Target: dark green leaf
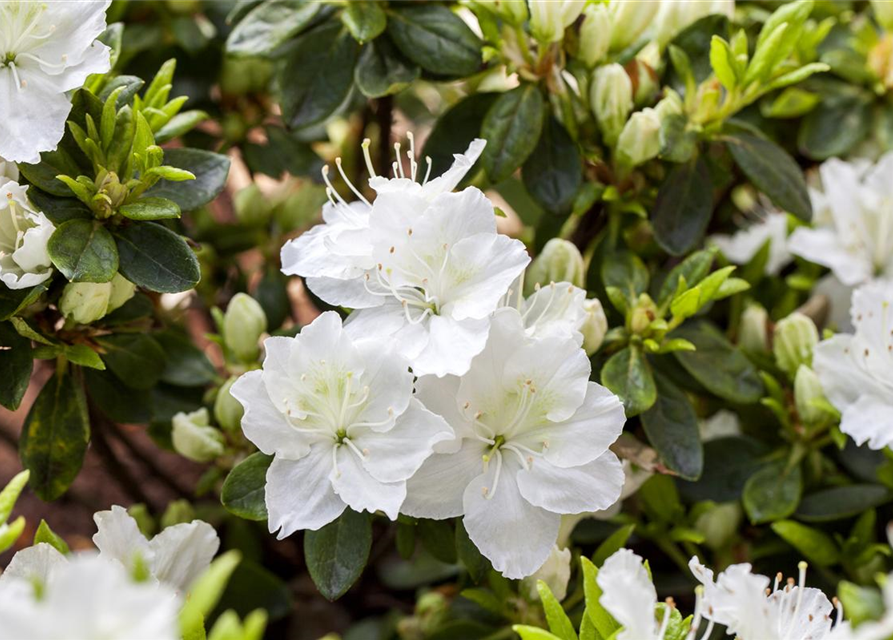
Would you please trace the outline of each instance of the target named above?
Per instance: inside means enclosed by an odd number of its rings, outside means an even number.
[[[608,359],[601,372],[601,380],[603,385],[620,397],[624,404],[625,413],[628,418],[639,414],[649,409],[655,402],[657,398],[657,391],[651,368],[643,354],[640,347],[632,345],[616,353]]]
[[[123,86],[123,90],[118,96],[116,102],[116,108],[119,109],[132,102],[133,98],[145,83],[141,78],[129,75],[122,75],[113,78],[105,85],[97,97],[100,101],[104,103],[114,91]]]
[[[420,67],[406,60],[386,38],[378,38],[364,47],[355,70],[354,79],[357,86],[366,97],[375,98],[397,93],[408,86],[420,76]]]
[[[69,220],[76,219],[93,219],[93,213],[83,202],[73,198],[59,198],[48,194],[41,190],[32,188],[28,190],[27,196],[37,210],[42,211],[52,223],[58,226]]]
[[[0,287],[0,322],[7,320],[17,313],[35,302],[46,289],[45,285],[38,285],[34,287],[26,289],[8,289],[6,286]]]
[[[700,479],[696,482],[680,482],[680,489],[685,496],[692,501],[709,500],[720,502],[736,501],[740,498],[745,482],[763,463],[761,459],[769,452],[769,448],[761,442],[751,438],[733,436],[712,440],[704,444],[704,468]]]
[[[804,498],[796,512],[796,517],[801,520],[809,522],[818,522],[838,520],[853,517],[871,508],[879,506],[893,500],[893,494],[884,486],[872,484],[855,484],[845,486],[826,488],[810,494]]]
[[[541,133],[546,112],[546,103],[538,86],[531,83],[526,83],[501,95],[489,110],[482,124],[481,136],[488,141],[482,156],[482,163],[492,182],[500,182],[508,177],[526,161],[536,147]]]
[[[10,323],[3,321],[0,325],[0,382],[0,404],[12,411],[18,409],[30,382],[33,364],[30,341],[20,335]]]
[[[662,248],[672,255],[684,255],[700,242],[709,221],[713,207],[713,190],[708,168],[702,159],[698,157],[692,161],[674,166],[659,189],[652,215],[655,239]]]
[[[649,441],[661,457],[665,466],[687,480],[697,480],[702,473],[704,461],[704,451],[700,440],[698,420],[694,408],[686,395],[665,376],[658,374],[656,378],[657,388],[657,401],[641,415],[641,421]]]
[[[268,56],[289,39],[309,25],[321,7],[321,3],[302,0],[269,0],[260,4],[249,12],[233,29],[227,38],[226,47],[227,53],[242,56]]]
[[[849,151],[864,139],[869,130],[871,123],[870,113],[871,99],[858,95],[844,95],[822,100],[804,119],[799,131],[798,145],[805,155],[816,160],[823,160],[836,156],[846,156]]]
[[[291,314],[291,302],[287,292],[288,279],[276,265],[269,265],[264,271],[263,275],[256,288],[254,296],[261,305],[267,318],[269,330],[273,331],[281,327],[285,321]]]
[[[188,171],[195,175],[195,180],[176,182],[162,179],[146,192],[146,195],[166,198],[176,203],[182,211],[191,211],[211,202],[224,188],[230,167],[230,160],[227,156],[200,149],[184,148],[165,149],[163,164]]]
[[[169,384],[180,386],[202,386],[207,385],[214,381],[217,376],[216,369],[202,350],[197,347],[187,335],[171,330],[153,334],[153,338],[162,348],[166,355],[166,363],[160,379]]]
[[[120,271],[129,281],[148,290],[164,293],[176,293],[193,288],[199,281],[201,275],[198,261],[193,251],[179,235],[158,224],[150,222],[140,222],[116,230],[115,237],[120,258]]]
[[[85,367],[101,370],[105,370],[105,365],[98,354],[93,349],[86,345],[82,344],[76,344],[74,345],[65,345],[63,351],[63,355],[72,363]]]
[[[368,560],[372,541],[371,515],[364,513],[358,513],[348,508],[338,519],[316,531],[306,531],[304,539],[304,551],[305,559],[310,576],[322,595],[331,601],[340,598],[360,576]]]
[[[354,0],[347,3],[341,15],[342,20],[356,40],[361,43],[369,42],[376,38],[383,33],[387,25],[387,17],[380,4],[373,0]]]
[[[324,163],[308,143],[298,140],[296,136],[279,127],[269,125],[266,129],[267,137],[266,145],[248,143],[243,146],[245,161],[253,171],[262,173],[278,179],[285,172],[295,176],[304,175],[317,176]]]
[[[488,111],[499,96],[494,93],[473,94],[460,101],[440,117],[426,141],[422,155],[432,158],[432,178],[440,175],[451,166],[454,154],[464,151],[473,140],[479,137],[483,121]],[[459,186],[465,185],[475,172],[470,172]]]
[[[461,77],[472,75],[480,69],[482,62],[481,54],[482,42],[460,18],[443,5],[419,3],[393,6],[389,13],[388,32],[394,42],[404,55],[427,71],[437,75]]]
[[[82,384],[70,371],[58,371],[46,383],[28,413],[22,431],[20,443],[20,454],[24,467],[31,472],[29,484],[38,496],[45,501],[52,501],[64,494],[81,469],[90,435],[88,412]]]
[[[604,259],[601,270],[601,276],[604,286],[617,288],[624,294],[631,307],[640,294],[647,291],[649,284],[649,273],[647,268],[639,257],[630,251],[616,251]]]
[[[536,148],[523,165],[522,175],[525,186],[532,197],[548,211],[554,214],[569,213],[577,192],[582,183],[582,165],[577,147],[561,124],[553,117],[548,117]]]
[[[157,341],[149,335],[141,333],[122,333],[97,338],[97,342],[106,352],[101,356],[109,369],[128,386],[135,389],[149,389],[157,383],[165,369],[166,354]]]
[[[294,607],[290,588],[277,576],[262,566],[245,558],[238,564],[228,582],[225,590],[213,613],[209,615],[209,619],[220,619],[216,617],[224,611],[231,610],[243,619],[254,611],[261,610],[266,613],[271,621],[280,619],[292,612]]]
[[[837,545],[829,535],[817,529],[789,520],[773,522],[771,526],[773,531],[791,545],[810,562],[822,567],[831,566],[839,561],[840,554]]]
[[[77,164],[62,147],[52,152],[45,152],[41,154],[41,162],[37,164],[27,164],[23,163],[18,165],[21,174],[35,187],[52,195],[62,197],[69,197],[73,195],[69,187],[55,177],[59,175],[77,176],[81,173]]]
[[[455,536],[456,542],[456,549],[458,558],[465,567],[474,583],[481,583],[490,567],[490,563],[481,553],[469,537],[462,520],[458,520],[456,524]]]
[[[418,522],[417,529],[417,536],[421,541],[425,549],[436,559],[449,564],[454,564],[457,559],[456,536],[450,522],[445,520],[437,520],[423,519]]]
[[[759,524],[787,518],[796,510],[802,494],[802,475],[799,465],[788,469],[784,460],[766,465],[750,477],[745,484],[743,494],[743,504],[749,518],[755,524]]]
[[[272,456],[258,452],[249,456],[235,466],[225,480],[221,492],[221,502],[227,510],[243,519],[261,521],[266,520],[268,516],[265,500],[266,473],[272,461]]]
[[[180,207],[174,202],[165,198],[159,197],[143,197],[130,204],[121,206],[118,210],[120,214],[130,219],[152,221],[152,220],[171,219],[179,218],[181,214]]]
[[[149,392],[145,390],[133,389],[127,386],[110,371],[101,371],[87,368],[84,372],[85,383],[90,400],[109,418],[117,423],[136,424],[145,424],[152,420],[153,414],[153,407],[152,398]],[[194,410],[194,403],[186,410]]]
[[[98,220],[74,219],[60,225],[49,239],[47,250],[54,264],[67,279],[73,282],[87,282],[102,283],[111,281],[118,270],[119,258],[114,239],[107,229]]]

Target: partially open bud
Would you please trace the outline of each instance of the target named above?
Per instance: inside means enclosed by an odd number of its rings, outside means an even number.
[[[638,0],[612,0],[608,6],[613,18],[612,23],[618,27],[612,29],[610,47],[611,51],[619,51],[636,42],[642,35],[655,16],[655,7],[653,3],[645,2]]]
[[[592,68],[606,57],[611,43],[611,18],[607,4],[603,4],[587,5],[584,11],[584,18],[580,30],[580,36],[577,56],[587,67]]]
[[[820,408],[813,405],[814,401],[825,398],[821,383],[816,373],[808,366],[802,364],[798,367],[794,380],[794,395],[797,412],[802,421],[809,425],[817,423],[825,417],[825,412]]]
[[[244,293],[238,293],[231,300],[224,316],[224,341],[229,350],[242,362],[250,362],[256,360],[260,353],[259,342],[261,335],[267,330],[267,319],[262,307],[254,298]]]
[[[615,63],[596,68],[591,86],[590,95],[591,107],[605,142],[609,146],[614,146],[633,107],[633,89],[631,80],[622,66]]]
[[[657,316],[657,306],[648,294],[642,293],[639,297],[634,308],[631,315],[629,328],[632,333],[637,334],[641,334],[645,332],[651,323]]]
[[[231,387],[238,378],[237,376],[233,376],[224,383],[218,391],[213,407],[215,419],[222,429],[229,431],[238,431],[240,428],[241,420],[244,413],[244,408],[230,393]]]
[[[565,29],[575,21],[582,11],[586,0],[528,0],[530,15],[531,32],[538,41],[544,43],[558,42],[563,39]]]
[[[80,324],[89,324],[102,318],[128,301],[135,294],[135,285],[117,273],[111,282],[103,283],[70,283],[66,285],[59,301],[59,309],[65,318]]]
[[[207,409],[203,408],[190,413],[179,412],[173,418],[172,440],[175,449],[178,453],[191,460],[198,462],[209,462],[217,458],[223,453],[225,440],[223,434],[217,429],[209,424],[210,419]]]
[[[754,354],[764,354],[769,352],[769,340],[768,329],[769,317],[767,311],[760,305],[755,303],[748,306],[741,315],[738,338],[738,345],[744,350]]]
[[[616,157],[619,163],[628,167],[634,167],[656,157],[660,150],[660,133],[661,121],[655,109],[647,108],[633,114],[626,123],[619,137],[616,150]]]
[[[131,299],[135,294],[136,286],[119,273],[117,273],[111,282],[111,288],[108,306],[106,313],[110,313],[118,309]]]
[[[818,331],[813,321],[807,316],[798,312],[794,312],[776,324],[773,340],[773,350],[778,366],[790,376],[794,376],[800,365],[811,366],[813,348],[819,339]]]
[[[525,295],[530,295],[534,292],[536,285],[545,286],[553,282],[568,282],[579,288],[585,288],[585,271],[583,258],[578,248],[572,243],[566,240],[558,238],[553,238],[548,241],[539,255],[533,260],[525,276]]]
[[[560,549],[556,544],[545,562],[534,574],[522,580],[522,586],[530,600],[535,601],[541,600],[537,588],[537,581],[542,580],[548,587],[557,600],[562,601],[567,596],[567,588],[571,573],[570,564],[572,555],[569,548]]]
[[[591,356],[598,350],[602,343],[607,332],[608,326],[607,319],[601,301],[595,298],[585,300],[583,305],[587,315],[586,319],[580,329],[584,339],[582,345],[587,354]]]
[[[886,30],[893,31],[893,4],[888,0],[871,0],[871,6],[874,12],[877,22]]]

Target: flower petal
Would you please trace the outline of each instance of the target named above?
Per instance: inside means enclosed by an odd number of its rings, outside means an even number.
[[[428,458],[407,483],[407,497],[401,508],[402,513],[415,517],[442,519],[459,516],[464,514],[463,495],[470,482],[480,475],[482,468],[482,458],[487,450],[487,444],[474,440],[466,439],[461,442],[461,447],[454,453],[437,453]]]
[[[280,409],[276,407],[270,399],[264,380],[267,374],[261,371],[252,371],[242,375],[231,387],[230,392],[242,405],[245,410],[241,423],[243,434],[263,452],[269,454],[278,453],[282,458],[299,459],[309,453],[311,441],[290,424]]]
[[[266,474],[266,493],[265,500],[268,512],[268,525],[271,533],[278,531],[277,538],[282,539],[299,530],[317,530],[339,517],[347,505],[334,491],[329,477],[333,465],[332,446],[325,443],[317,443],[312,446],[309,453],[299,460],[288,460],[275,457]]]
[[[624,480],[624,475],[621,463],[613,452],[608,451],[593,461],[577,467],[569,468],[562,468],[555,466],[544,460],[535,459],[529,470],[523,469],[518,472],[517,481],[521,495],[530,503],[554,513],[565,514],[587,513],[608,508],[620,498]]]
[[[377,480],[365,469],[357,454],[346,445],[341,445],[336,449],[337,469],[331,469],[330,479],[335,492],[351,509],[358,512],[367,511],[371,513],[381,510],[392,520],[396,520],[400,507],[406,496],[406,481],[386,483]]]
[[[154,561],[151,566],[154,576],[160,581],[173,587],[181,593],[186,593],[190,585],[208,568],[220,545],[220,541],[214,528],[206,522],[197,520],[167,527],[152,539],[150,544],[154,552]]]
[[[657,602],[657,593],[640,556],[627,549],[620,549],[609,557],[599,570],[596,580],[602,592],[599,602],[624,628],[618,635],[618,640],[643,640],[657,637],[657,624],[653,613]]]

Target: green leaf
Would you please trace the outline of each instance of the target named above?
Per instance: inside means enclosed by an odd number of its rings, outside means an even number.
[[[569,214],[577,192],[582,184],[582,165],[577,147],[564,128],[554,117],[548,117],[536,147],[523,165],[522,174],[524,184],[533,199],[545,209],[554,214]]]
[[[620,626],[599,602],[602,592],[597,582],[598,570],[592,562],[584,556],[581,560],[585,598],[585,611],[600,637],[604,639],[611,638]]]
[[[69,553],[70,549],[67,543],[53,531],[45,520],[41,519],[40,523],[35,533],[33,545],[44,543],[48,544],[54,548],[60,553],[64,555]]]
[[[655,402],[657,398],[657,391],[651,368],[639,346],[631,345],[612,355],[605,364],[601,373],[602,384],[620,397],[623,402],[627,418],[637,415],[649,409]]]
[[[169,330],[164,332],[154,333],[153,337],[163,349],[166,355],[165,367],[160,380],[169,384],[180,386],[204,386],[213,382],[217,376],[217,371],[203,351],[197,347],[187,335],[174,330]]]
[[[144,197],[132,203],[122,206],[117,210],[120,214],[130,219],[137,220],[145,220],[149,221],[154,220],[179,218],[181,214],[179,206],[174,202],[165,198],[155,197]]]
[[[392,5],[388,15],[388,33],[393,41],[404,55],[430,73],[445,76],[464,77],[476,73],[482,65],[481,51],[483,44],[462,19],[443,5],[419,3],[415,4]]]
[[[36,164],[19,163],[18,167],[21,174],[35,187],[54,196],[65,197],[71,197],[72,193],[68,186],[56,177],[60,175],[77,176],[81,171],[77,164],[65,150],[60,147],[55,151],[42,153],[40,162]]]
[[[386,38],[378,38],[367,45],[363,49],[354,73],[355,84],[366,97],[376,98],[397,93],[407,87],[420,76],[420,67],[406,60]],[[348,7],[354,6],[351,2]]]
[[[457,561],[456,537],[450,522],[445,520],[439,520],[421,519],[417,525],[417,536],[421,541],[426,550],[436,559],[448,564],[453,564]]]
[[[379,3],[372,0],[354,0],[347,3],[341,15],[341,19],[356,40],[361,43],[368,43],[383,33],[387,25],[387,16]]]
[[[577,635],[571,622],[560,603],[552,593],[547,584],[541,580],[537,580],[536,586],[542,603],[547,622],[552,633],[561,640],[577,640]]]
[[[541,133],[546,112],[546,103],[538,86],[531,83],[525,83],[520,86],[499,96],[488,112],[482,124],[481,136],[488,141],[482,155],[482,164],[488,175],[494,183],[503,181],[525,162],[536,147]]]
[[[153,400],[149,391],[133,389],[127,386],[110,371],[102,371],[94,369],[86,369],[84,375],[87,391],[91,401],[107,416],[115,422],[131,424],[147,424],[153,419]],[[187,410],[193,410],[195,405],[191,405]]]
[[[605,257],[601,269],[602,282],[606,288],[612,287],[623,293],[630,307],[634,305],[639,295],[647,291],[650,279],[648,269],[639,257],[630,251],[616,251]]]
[[[703,237],[713,209],[713,186],[706,163],[699,157],[692,161],[674,166],[659,189],[652,214],[655,239],[662,248],[672,255],[683,255],[696,246]]]
[[[457,521],[455,533],[457,554],[458,558],[466,568],[471,578],[474,582],[479,584],[483,581],[490,566],[489,561],[484,557],[470,538],[461,519]]]
[[[10,323],[3,321],[0,325],[0,378],[3,382],[0,386],[0,405],[12,411],[18,409],[30,382],[33,364],[31,342],[20,335]]]
[[[303,35],[290,50],[278,74],[278,84],[281,95],[280,102],[285,122],[292,128],[302,128],[322,123],[335,113],[348,99],[353,85],[354,71],[359,51],[359,46],[347,29],[337,22],[331,22]]]
[[[149,335],[141,333],[122,333],[97,338],[97,342],[105,351],[102,358],[110,370],[127,385],[135,389],[150,389],[158,382],[165,368],[166,355],[161,346]]]
[[[704,452],[700,439],[697,415],[688,397],[666,376],[659,374],[656,377],[657,399],[653,406],[641,415],[641,422],[650,443],[660,455],[665,466],[687,480],[697,480],[702,473],[704,461]]]
[[[200,110],[191,110],[174,115],[161,129],[155,132],[156,144],[162,144],[181,136],[190,131],[200,123],[206,120],[210,117],[207,112]]]
[[[220,599],[233,573],[241,562],[241,554],[235,550],[231,550],[219,556],[211,563],[210,567],[195,580],[190,587],[190,594],[180,612],[180,622],[181,630],[184,640],[205,637],[203,624],[206,617],[210,615]]]
[[[803,153],[814,160],[823,160],[836,156],[844,156],[867,136],[871,126],[870,110],[872,102],[870,97],[860,94],[843,94],[841,95],[821,96],[819,103],[804,119],[798,133],[798,146]]]
[[[245,160],[253,171],[259,172],[278,179],[285,172],[297,176],[318,176],[323,164],[322,160],[308,143],[300,141],[297,136],[280,127],[274,126],[266,126],[267,142],[263,145],[247,143],[243,146],[243,151]]]
[[[473,94],[457,103],[440,117],[425,142],[423,155],[432,158],[432,177],[436,177],[446,171],[452,164],[454,154],[464,151],[473,140],[479,137],[483,121],[490,108],[499,96],[493,93]],[[475,172],[471,170],[460,185],[466,185]]]
[[[46,291],[45,285],[38,285],[34,287],[25,289],[9,289],[5,287],[0,288],[0,322],[7,320],[32,304]]]
[[[233,29],[227,38],[226,47],[227,53],[238,56],[269,56],[279,47],[310,24],[317,14],[322,5],[318,2],[299,0],[269,0],[259,4],[246,15]]]
[[[247,520],[263,521],[268,517],[265,499],[266,473],[274,457],[258,452],[246,458],[233,468],[224,482],[221,492],[221,502],[227,510],[237,516]]]
[[[728,401],[741,404],[751,404],[759,401],[763,393],[763,385],[755,367],[739,349],[733,346],[723,334],[714,326],[706,322],[693,322],[685,324],[674,331],[671,337],[686,339],[696,346],[696,351],[674,351],[674,356],[687,372],[710,392]]]
[[[111,281],[118,270],[119,258],[113,237],[100,222],[81,219],[73,219],[60,225],[49,239],[47,249],[53,263],[67,279],[73,282],[85,282],[102,283]]]
[[[775,143],[748,133],[737,133],[724,136],[723,139],[736,162],[751,182],[780,208],[808,222],[812,215],[812,208],[803,173],[790,155]]]
[[[194,252],[179,235],[158,224],[150,222],[140,222],[120,228],[114,233],[120,259],[119,268],[123,276],[135,284],[149,290],[164,293],[176,293],[191,289],[199,282],[201,274],[198,262]]]
[[[784,460],[766,465],[750,477],[745,484],[742,498],[745,511],[753,524],[760,524],[787,518],[796,510],[801,497],[803,481],[800,467],[787,468]]]
[[[840,520],[853,517],[867,510],[887,503],[893,500],[893,494],[884,486],[872,484],[855,484],[822,489],[806,496],[800,504],[796,514],[797,519],[809,522],[820,522]]]
[[[304,551],[305,559],[310,576],[322,595],[330,601],[340,598],[360,576],[368,560],[372,541],[371,517],[365,513],[358,513],[348,508],[338,519],[316,531],[306,531],[304,539]]]
[[[817,529],[789,520],[783,520],[772,523],[771,527],[774,532],[791,545],[810,562],[822,567],[834,565],[840,560],[840,553],[837,545],[829,535]]]
[[[680,278],[684,278],[686,285],[691,287],[696,285],[707,276],[715,256],[715,250],[709,249],[695,252],[690,255],[672,269],[661,286],[657,304],[662,305],[670,299],[677,290]]]
[[[721,37],[714,35],[711,40],[710,51],[709,55],[712,68],[720,82],[728,91],[732,91],[738,83],[737,70],[738,66],[737,61],[728,43]]]
[[[534,626],[516,624],[512,626],[512,630],[519,635],[522,640],[564,640],[549,632]]]
[[[599,545],[593,556],[592,562],[598,567],[602,566],[606,559],[625,546],[629,538],[635,529],[635,523],[626,525],[620,527]]]
[[[760,441],[746,437],[733,436],[720,438],[704,443],[704,468],[700,479],[694,483],[680,482],[680,488],[685,496],[692,501],[709,500],[720,502],[737,501],[740,497],[747,479],[763,465],[762,459],[768,452],[768,447]]]
[[[165,165],[185,170],[194,175],[196,179],[183,182],[175,182],[162,179],[146,192],[146,196],[154,196],[169,199],[176,203],[182,211],[191,211],[209,203],[222,191],[225,186],[230,166],[230,160],[227,156],[200,149],[184,148],[165,149],[164,156]]]
[[[90,435],[89,420],[83,386],[70,371],[57,371],[45,384],[28,413],[22,430],[19,448],[23,466],[31,472],[30,485],[38,496],[45,501],[52,501],[64,494],[81,469]]]
[[[855,626],[867,621],[878,621],[884,616],[886,607],[883,596],[876,588],[860,586],[843,579],[837,586],[837,592],[846,611],[847,623]]]
[[[77,344],[73,345],[65,345],[63,352],[64,356],[71,362],[78,365],[94,369],[104,370],[105,366],[100,357],[93,349],[84,344]]]
[[[30,476],[30,472],[26,470],[16,474],[0,492],[0,524],[7,522],[18,499],[28,482]]]
[[[72,198],[59,198],[48,194],[38,189],[31,188],[27,193],[29,199],[38,211],[42,211],[52,223],[58,226],[69,220],[76,219],[93,219],[93,214],[89,207],[79,200]]]

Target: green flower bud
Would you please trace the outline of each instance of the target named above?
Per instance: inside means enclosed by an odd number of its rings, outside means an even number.
[[[162,529],[179,524],[192,522],[196,516],[194,507],[188,500],[180,499],[169,503],[162,516],[160,522]]]
[[[231,387],[238,378],[237,376],[233,376],[224,383],[218,391],[213,407],[215,419],[222,429],[229,431],[238,431],[240,428],[241,420],[244,413],[244,408],[230,393]]]
[[[765,309],[759,304],[750,304],[742,314],[739,327],[738,344],[744,350],[754,354],[764,354],[769,352],[769,341],[768,328],[769,316]]]
[[[581,13],[585,4],[585,0],[528,0],[530,15],[530,25],[533,36],[540,42],[546,43],[557,42],[563,39],[565,29],[573,23]]]
[[[619,28],[612,28],[610,48],[613,52],[624,49],[632,44],[641,37],[648,25],[653,21],[655,13],[655,4],[633,0],[612,0],[609,5],[612,16],[612,23]]]
[[[633,93],[632,82],[623,67],[615,63],[596,68],[590,90],[590,104],[605,142],[609,146],[613,147],[617,140],[633,108]]]
[[[244,188],[237,192],[234,198],[234,206],[235,214],[239,222],[248,225],[262,225],[267,223],[271,217],[272,211],[266,199],[257,185],[252,183],[252,184]]]
[[[118,272],[111,282],[111,288],[108,305],[106,313],[110,313],[118,309],[131,299],[135,295],[136,287],[134,284],[125,278]]]
[[[801,364],[811,366],[813,348],[819,339],[818,331],[813,321],[807,316],[798,312],[794,312],[776,324],[773,341],[773,351],[777,365],[792,378]]]
[[[601,301],[595,298],[585,300],[584,306],[587,316],[580,330],[584,338],[582,345],[588,356],[594,354],[600,347],[607,332],[608,326],[607,319]]]
[[[225,343],[228,349],[242,362],[250,362],[256,360],[260,354],[259,343],[260,338],[267,328],[267,319],[262,307],[254,298],[244,293],[238,293],[231,300],[224,316],[223,330]]]
[[[719,549],[727,545],[736,533],[742,518],[742,510],[737,502],[729,502],[715,505],[704,512],[696,519],[694,528],[705,537],[705,544],[712,549]]]
[[[677,92],[668,87],[664,96],[654,108],[662,123],[668,117],[672,115],[680,115],[684,113],[684,104],[681,98]]]
[[[893,4],[888,0],[871,0],[871,5],[878,23],[886,30],[893,31]]]
[[[110,300],[112,285],[108,283],[68,283],[63,290],[59,303],[59,309],[65,318],[80,324],[89,324],[98,320],[106,315]]]
[[[635,334],[643,334],[648,328],[651,323],[657,316],[657,306],[648,294],[642,293],[639,297],[630,317],[630,331]]]
[[[813,405],[813,401],[825,398],[821,383],[816,373],[804,363],[798,367],[794,380],[794,395],[797,412],[802,421],[809,425],[817,423],[825,417],[825,411]]]
[[[593,67],[607,56],[611,41],[611,18],[607,4],[603,4],[589,5],[584,9],[584,19],[580,29],[580,36],[577,57],[589,68]]]
[[[657,156],[660,150],[660,132],[661,122],[656,110],[652,108],[647,108],[633,114],[626,123],[619,137],[616,152],[618,161],[625,166],[633,167],[643,163]]]
[[[529,16],[526,2],[515,0],[473,0],[470,4],[473,9],[477,11],[487,11],[497,16],[512,25],[516,26],[520,26],[527,20]]]
[[[536,285],[545,286],[553,282],[568,282],[580,288],[585,288],[585,270],[583,258],[578,248],[572,243],[566,240],[558,238],[552,238],[546,244],[541,252],[533,261],[527,271],[525,278],[525,295],[530,295],[534,292]]]
[[[209,424],[210,417],[207,409],[202,408],[194,412],[189,413],[179,412],[173,418],[172,440],[175,450],[184,457],[197,462],[209,462],[220,456],[224,451],[225,440],[223,434],[217,429]]]

